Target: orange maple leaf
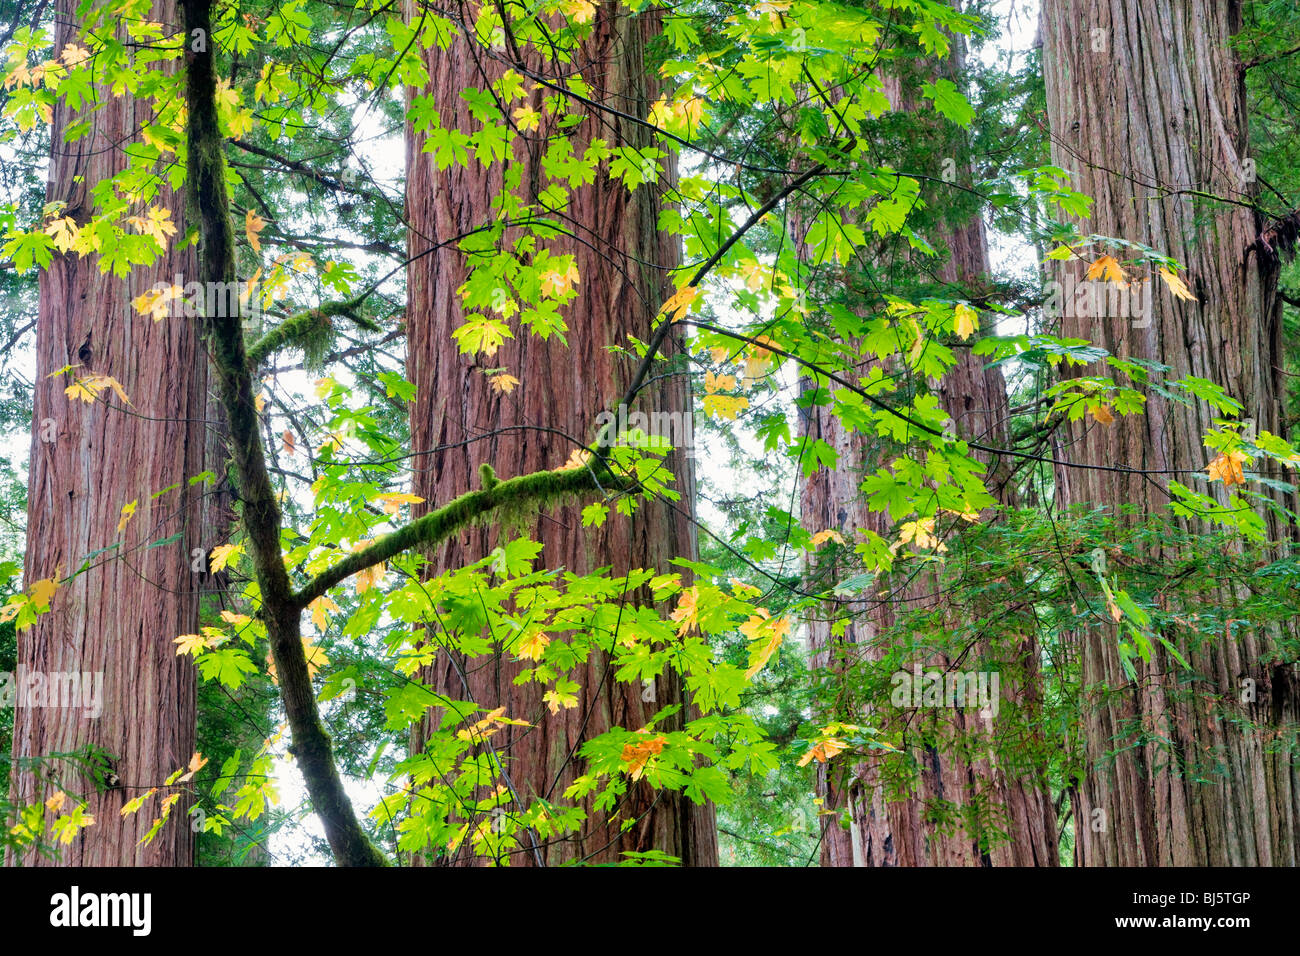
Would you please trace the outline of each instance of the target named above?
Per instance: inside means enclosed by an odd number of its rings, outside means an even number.
[[[1245,484],[1242,463],[1248,460],[1246,455],[1239,451],[1234,451],[1227,454],[1222,454],[1209,464],[1207,471],[1210,481],[1219,480],[1229,487],[1238,484]]]

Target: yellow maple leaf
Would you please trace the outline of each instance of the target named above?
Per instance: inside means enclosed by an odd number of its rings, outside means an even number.
[[[1168,269],[1161,267],[1158,271],[1164,281],[1171,291],[1177,298],[1190,301],[1198,301],[1194,294],[1192,294],[1182,279],[1177,275]]]
[[[52,577],[38,580],[32,583],[29,589],[30,600],[33,605],[42,610],[48,610],[53,597],[60,585],[58,579],[61,574],[61,562],[56,568]]]
[[[947,552],[947,547],[938,538],[935,533],[935,522],[933,518],[923,518],[915,521],[903,523],[900,527],[900,536],[894,547],[911,542],[919,548],[933,549],[939,552]]]
[[[757,614],[749,618],[739,629],[743,636],[751,640],[749,666],[745,673],[746,678],[750,679],[762,669],[781,645],[791,626],[788,618],[772,619],[766,609],[760,607]]]
[[[1249,461],[1245,454],[1239,451],[1233,451],[1226,454],[1222,454],[1209,464],[1207,471],[1210,481],[1221,480],[1227,488],[1237,484],[1246,484],[1241,463]]]
[[[218,545],[210,551],[210,572],[215,573],[225,568],[244,551],[243,543]]]
[[[731,396],[715,394],[705,396],[702,403],[704,412],[711,417],[728,420],[735,420],[740,411],[749,407],[748,399],[743,396]]]
[[[50,798],[45,801],[45,806],[50,810],[57,813],[62,809],[66,801],[66,794],[62,789],[54,793]]]
[[[916,366],[924,350],[926,343],[926,339],[923,328],[913,319],[909,319],[908,322],[914,330],[915,333],[913,341],[908,353],[908,361],[910,365]]]
[[[540,275],[540,285],[542,294],[547,297],[558,298],[568,293],[573,287],[579,283],[579,275],[576,263],[570,262],[564,271],[554,270],[548,270]]]
[[[313,624],[317,631],[324,632],[327,626],[328,620],[327,615],[329,611],[340,612],[340,606],[327,596],[321,596],[312,601],[308,606]]]
[[[380,562],[356,573],[354,577],[354,586],[356,593],[360,595],[383,582],[386,572],[386,562]],[[359,552],[373,544],[373,540],[358,541],[352,548],[353,552]]]
[[[832,529],[828,529],[818,532],[813,535],[810,543],[812,548],[815,549],[828,540],[832,540],[842,545],[846,543],[838,531]]]
[[[203,757],[200,752],[196,751],[191,758],[187,766],[187,772],[178,778],[177,783],[185,782],[191,779],[202,767],[208,763],[208,759]],[[174,795],[179,797],[179,794]]]
[[[121,515],[117,527],[117,532],[121,533],[124,529],[136,510],[138,503],[138,499],[123,506],[121,510]]]
[[[1089,410],[1094,419],[1098,422],[1104,425],[1111,425],[1115,420],[1109,406],[1105,405],[1097,405]]]
[[[261,249],[259,234],[267,225],[266,221],[251,208],[246,211],[245,224],[245,230],[246,238],[255,253],[260,253]]]
[[[739,274],[745,278],[746,289],[751,292],[757,292],[772,273],[755,259],[751,259],[743,262],[738,268]]]
[[[517,653],[522,658],[537,661],[541,660],[545,650],[551,639],[540,631],[533,630],[525,633],[517,645]]]
[[[29,85],[32,81],[32,75],[25,62],[20,60],[6,76],[4,83],[4,88],[7,89]]]
[[[626,769],[631,775],[633,780],[639,779],[643,774],[651,756],[660,754],[667,741],[665,736],[660,735],[641,742],[626,744],[622,751],[621,758],[628,765]]]
[[[69,217],[63,217],[52,221],[46,225],[44,232],[54,240],[55,247],[61,252],[65,253],[73,249],[76,244],[79,232],[79,227],[75,220]]]
[[[762,375],[766,374],[774,354],[757,344],[746,351],[745,356],[743,385],[749,386]],[[760,335],[755,337],[755,342],[766,344],[775,344],[773,340],[767,336]]]
[[[328,666],[329,660],[322,648],[304,637],[303,642],[304,654],[306,658],[309,679],[314,679],[321,668]]]
[[[552,689],[543,694],[543,700],[547,705],[550,712],[554,715],[563,707],[567,709],[575,708],[578,704],[578,699],[576,695]]]
[[[251,298],[253,292],[262,274],[262,268],[259,266],[251,278],[240,282],[239,299],[240,308],[246,307]]]
[[[582,24],[591,22],[594,18],[596,11],[596,5],[590,0],[564,0],[564,11],[575,23]]]
[[[355,592],[360,595],[381,584],[385,576],[385,563],[382,562],[357,572],[354,579]]]
[[[68,43],[63,49],[59,55],[62,60],[68,67],[74,67],[89,58],[91,54],[88,50],[74,43]]]
[[[221,610],[220,617],[224,620],[229,623],[239,626],[245,625],[251,623],[252,618],[247,615],[237,613],[227,610]]]
[[[178,647],[176,653],[178,657],[187,654],[196,656],[207,648],[207,640],[204,636],[197,634],[183,634],[173,640]]]
[[[464,740],[474,740],[481,741],[493,735],[498,731],[508,725],[523,726],[531,726],[528,721],[504,716],[506,707],[502,705],[489,712],[473,724],[457,731],[457,738]],[[504,786],[499,786],[495,795],[500,796],[507,792]]]
[[[137,797],[130,800],[124,805],[120,811],[120,816],[125,817],[139,811],[148,798],[157,793],[158,788],[154,787]]]
[[[489,381],[493,391],[500,393],[509,393],[513,391],[515,387],[521,384],[519,380],[510,374],[502,372],[489,377]]]
[[[515,109],[512,114],[520,131],[525,132],[538,128],[540,120],[542,114],[528,106],[522,106]]]
[[[174,301],[183,298],[183,287],[174,284],[169,287],[161,289],[152,289],[133,299],[133,305],[140,314],[150,314],[155,321],[159,321],[167,316],[171,310],[171,305]]]
[[[575,449],[570,455],[565,464],[555,470],[562,471],[569,471],[578,469],[586,466],[587,462],[592,458],[592,452],[587,449]]]
[[[67,821],[67,825],[63,827],[58,837],[60,844],[71,845],[80,829],[88,827],[95,823],[94,816],[83,812],[82,805],[74,808],[72,813],[59,819]]]
[[[383,502],[383,509],[387,514],[394,515],[398,513],[403,504],[410,504],[423,503],[425,499],[417,495],[406,493],[383,493],[377,495],[376,500]]]
[[[678,623],[678,634],[681,635],[686,633],[696,626],[698,611],[697,603],[698,597],[698,589],[693,586],[680,593],[676,609],[671,613],[670,619]]]
[[[1112,255],[1104,254],[1090,265],[1086,274],[1087,280],[1094,280],[1100,278],[1122,285],[1126,283],[1126,276],[1119,262]]]
[[[56,60],[48,60],[31,69],[31,81],[33,86],[38,85],[42,80],[46,81],[46,85],[52,89],[56,87],[59,79],[65,71],[60,63]],[[51,79],[46,80],[47,72]]]
[[[175,225],[171,220],[171,211],[165,208],[151,207],[146,211],[146,216],[129,216],[126,221],[140,232],[151,237],[162,247],[166,247],[168,237],[175,234],[177,230]]]
[[[131,403],[122,385],[113,376],[98,376],[100,382],[105,386],[110,387],[123,403],[129,406]]]
[[[664,119],[669,118],[683,125],[689,133],[693,133],[702,121],[705,104],[704,100],[694,95],[677,96],[669,105],[662,97],[651,109],[651,121],[661,127],[666,125]]]
[[[127,406],[132,405],[126,393],[121,384],[114,377],[98,374],[93,374],[82,378],[77,379],[70,385],[65,388],[65,393],[71,398],[78,399],[87,403],[93,403],[104,389],[111,388]]]
[[[845,750],[848,746],[846,742],[838,738],[829,737],[819,741],[799,760],[797,765],[801,767],[806,765],[815,758],[819,763],[823,763]]]
[[[954,332],[963,340],[968,339],[970,335],[978,330],[978,315],[976,311],[963,303],[959,303],[954,309]]]
[[[671,314],[673,321],[680,320],[693,306],[700,294],[700,289],[693,285],[686,285],[681,288],[660,308],[659,315]]]
[[[733,375],[716,375],[711,372],[705,372],[705,389],[706,393],[711,394],[721,391],[731,391],[735,389],[736,385],[736,377]]]

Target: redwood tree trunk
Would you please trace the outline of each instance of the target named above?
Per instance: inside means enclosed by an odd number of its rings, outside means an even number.
[[[1242,76],[1228,40],[1241,24],[1239,3],[1214,0],[1043,0],[1043,57],[1055,163],[1072,172],[1074,186],[1095,200],[1085,231],[1145,243],[1180,260],[1196,302],[1178,300],[1156,288],[1149,322],[1064,315],[1059,334],[1090,339],[1116,355],[1171,365],[1170,378],[1191,374],[1222,384],[1260,428],[1280,434],[1281,323],[1273,267],[1255,245],[1261,224],[1252,208],[1191,195],[1191,191],[1245,201],[1253,191]],[[1296,865],[1300,843],[1300,794],[1290,752],[1268,747],[1267,733],[1249,728],[1249,723],[1294,726],[1300,715],[1293,665],[1262,663],[1276,646],[1274,635],[1241,621],[1233,633],[1195,651],[1188,675],[1159,648],[1134,684],[1124,677],[1114,636],[1094,631],[1077,641],[1084,687],[1098,698],[1082,718],[1088,771],[1075,792],[1076,858],[1081,865]],[[1084,421],[1068,426],[1059,456],[1080,463],[1203,473],[1211,454],[1201,444],[1213,414],[1202,401],[1187,408],[1152,395],[1145,415],[1121,418],[1108,428]],[[1167,477],[1065,468],[1058,469],[1058,502],[1118,508],[1132,502],[1144,513],[1165,509]],[[1259,680],[1258,703],[1240,703],[1240,678]],[[1206,486],[1182,473],[1176,479],[1204,492]],[[1213,599],[1230,608],[1234,597],[1225,592]],[[1074,374],[1108,374],[1090,367]],[[1281,533],[1270,519],[1270,536]]]
[[[898,757],[869,757],[844,777],[828,764],[818,769],[818,789],[828,808],[848,812],[848,828],[832,819],[822,827],[821,861],[824,866],[1057,866],[1056,825],[1044,768],[1004,767],[989,738],[1000,729],[998,720],[988,724],[974,711],[947,708],[920,713],[900,713],[893,707],[866,715],[866,722],[886,731],[904,721],[910,727],[905,747],[918,766],[912,790],[903,797],[886,784],[886,777],[896,777]],[[811,530],[836,529],[850,542],[860,527],[889,538],[893,522],[867,508],[859,486],[864,476],[892,457],[891,449],[873,437],[847,432],[826,406],[813,406],[801,421],[805,434],[828,442],[839,454],[836,470],[819,470],[804,486],[801,504],[803,524]],[[934,611],[951,620],[963,612],[948,603],[936,574],[905,565],[894,574],[881,576],[865,596],[887,595],[855,615],[840,639],[833,636],[830,620],[807,621],[814,667],[833,673],[851,661],[879,660],[887,651],[881,637],[895,626],[899,611]],[[959,436],[994,447],[1006,446],[1009,409],[1003,373],[962,347],[956,364],[940,384],[939,397]],[[927,671],[973,670],[978,660],[1000,672],[1004,698],[1015,701],[1022,722],[1038,708],[1036,643],[1028,632],[1022,640],[977,641],[964,655],[937,654],[913,661]],[[951,251],[934,276],[944,296],[959,297],[986,283],[990,272],[983,221],[977,215],[936,237]],[[1003,504],[1014,506],[1015,494],[1008,480],[1009,461],[990,461],[986,483]],[[916,110],[915,97],[895,77],[886,77],[886,92],[897,110]],[[934,811],[951,804],[972,815],[956,827],[937,822]],[[962,42],[955,37],[953,55],[943,66],[950,74],[962,71]],[[992,826],[1006,833],[1006,839],[989,841]],[[815,573],[853,574],[814,566]]]
[[[501,478],[562,466],[578,445],[592,442],[597,414],[621,395],[635,366],[609,347],[630,348],[629,336],[647,340],[660,306],[672,293],[667,271],[680,261],[676,240],[656,227],[662,203],[650,187],[629,191],[600,171],[595,183],[576,189],[563,219],[578,238],[551,243],[553,251],[575,254],[580,278],[577,297],[565,309],[567,347],[554,336],[546,343],[519,329],[492,359],[460,354],[452,334],[464,321],[458,290],[466,275],[464,256],[452,245],[414,260],[408,270],[408,369],[417,390],[411,420],[415,494],[427,499],[422,510],[477,486],[479,463],[490,463]],[[661,677],[651,696],[640,684],[616,684],[601,659],[593,658],[574,677],[582,686],[580,706],[551,716],[542,702],[540,685],[514,686],[519,664],[508,656],[454,663],[445,653],[424,680],[456,699],[471,698],[487,709],[505,704],[509,716],[530,720],[532,728],[511,727],[494,738],[525,807],[535,798],[557,800],[581,769],[575,754],[581,742],[616,726],[635,729],[682,694],[675,681]],[[668,460],[683,498],[675,507],[658,503],[642,507],[631,521],[613,514],[602,528],[582,529],[577,507],[540,516],[527,533],[545,545],[536,566],[582,573],[612,564],[615,574],[642,567],[669,570],[671,557],[696,555],[691,461],[676,453]],[[545,863],[615,861],[623,851],[662,850],[690,865],[715,865],[717,852],[713,811],[666,792],[653,792],[643,783],[632,784],[626,809],[639,822],[629,830],[590,825],[579,835],[540,850]],[[439,173],[421,135],[408,128],[407,199],[412,257],[493,219],[492,200],[502,189],[500,165],[486,172],[476,161]],[[632,116],[646,117],[657,92],[645,62],[646,42],[658,33],[658,18],[652,13],[635,16],[609,2],[598,7],[590,37],[577,60],[594,99]],[[426,56],[434,99],[446,128],[476,129],[458,92],[499,78],[503,67],[458,37],[445,52],[433,47]],[[606,139],[610,146],[650,144],[644,127],[595,109],[576,130],[575,155],[581,155],[592,136]],[[498,529],[474,529],[449,542],[433,555],[432,573],[478,560],[499,541]],[[641,391],[639,409],[689,414],[691,404],[683,376],[661,378]],[[547,182],[539,161],[546,127],[518,140],[512,162],[524,165],[523,182],[536,190]],[[507,370],[522,383],[509,394],[493,392],[482,370],[484,363]],[[511,862],[537,862],[526,846]]]
[[[195,747],[195,673],[191,662],[175,654],[174,637],[197,630],[200,577],[191,570],[192,550],[217,543],[202,540],[201,488],[186,481],[204,469],[207,363],[196,323],[187,319],[142,317],[130,303],[157,281],[196,274],[193,250],[177,252],[174,245],[153,268],[136,268],[126,280],[102,274],[95,259],[59,253],[40,277],[35,410],[31,456],[25,578],[29,581],[72,574],[93,551],[118,546],[91,559],[92,567],[58,590],[47,613],[18,637],[19,671],[103,673],[103,712],[95,719],[78,708],[18,708],[15,721],[14,757],[22,759],[94,745],[113,754],[118,785],[98,794],[94,781],[68,774],[61,782],[66,791],[87,794],[93,821],[61,855],[60,863],[75,865],[190,865],[194,841],[182,799],[170,823],[149,846],[138,845],[157,813],[119,814],[124,802],[157,785],[188,761]],[[90,136],[64,144],[62,133],[74,116],[62,103],[54,108],[48,201],[67,201],[66,215],[84,223],[92,211],[91,187],[125,167],[123,148],[154,115],[150,103],[105,95]],[[130,409],[111,396],[89,405],[64,395],[68,376],[46,377],[71,363],[75,374],[99,373],[116,377],[132,401]],[[15,767],[13,790],[18,803],[45,799],[56,790]],[[57,5],[56,51],[75,39],[77,2],[62,0]],[[183,201],[164,187],[159,200],[185,235]],[[174,6],[164,1],[152,14],[164,23],[178,22]],[[139,505],[123,532],[117,530],[121,508],[134,500]],[[146,550],[149,544],[179,533],[179,541]]]

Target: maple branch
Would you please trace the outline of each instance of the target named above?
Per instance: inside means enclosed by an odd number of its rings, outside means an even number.
[[[405,335],[405,328],[398,327],[390,330],[381,338],[374,342],[361,343],[345,349],[330,352],[321,359],[321,364],[328,365],[357,355],[374,351],[379,351],[381,346]],[[277,372],[284,372],[305,369],[306,363],[294,365],[277,365],[272,368]]]
[[[594,458],[588,467],[538,472],[499,481],[484,471],[484,487],[477,491],[466,492],[443,506],[409,523],[361,551],[355,552],[319,574],[291,598],[299,611],[353,574],[386,561],[407,550],[439,543],[467,526],[497,515],[505,515],[526,509],[535,510],[561,503],[582,493],[625,488],[630,481],[615,475]]]
[[[813,178],[827,171],[828,167],[823,163],[819,163],[794,179],[755,210],[741,226],[735,230],[697,270],[684,288],[696,287],[739,240],[781,202]],[[645,353],[627,388],[621,401],[620,406],[630,406],[645,381],[658,351],[663,344],[675,320],[671,313],[664,316],[647,344]],[[598,441],[598,446],[603,447],[610,429],[607,424]]]
[[[341,177],[336,177],[325,174],[306,163],[238,139],[230,139],[230,143],[241,150],[273,161],[286,169],[299,174],[329,189],[349,193],[372,202],[384,202],[391,206],[393,202],[380,193],[351,184]],[[234,162],[232,165],[271,171],[264,167]]]
[[[724,328],[708,322],[685,317],[679,323],[745,342],[792,361],[799,365],[861,397],[870,405],[896,418],[921,432],[938,437],[947,437],[943,430],[927,424],[890,405],[853,382],[809,360],[768,342],[740,332]],[[1069,461],[1051,456],[1042,456],[1012,448],[998,447],[967,439],[960,439],[967,447],[995,456],[1006,456],[1025,461],[1029,461],[1082,470],[1146,476],[1157,475],[1195,475],[1204,473],[1195,469],[1144,469],[1115,465],[1103,465]]]
[[[202,328],[216,370],[222,403],[230,426],[231,446],[241,497],[241,518],[263,604],[262,609],[297,762],[337,863],[344,865],[383,866],[387,861],[366,835],[345,792],[315,700],[301,637],[299,608],[295,604],[280,545],[281,515],[266,464],[253,397],[253,383],[239,316],[203,317]],[[215,43],[200,50],[186,48],[187,188],[190,220],[200,225],[199,257],[201,278],[208,282],[235,282],[235,251],[216,102]],[[181,0],[186,36],[211,37],[211,0]]]

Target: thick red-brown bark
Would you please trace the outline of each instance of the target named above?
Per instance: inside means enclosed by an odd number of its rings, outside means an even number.
[[[885,707],[864,716],[865,721],[887,732],[903,722],[910,727],[906,747],[917,768],[911,790],[902,796],[886,784],[885,763],[900,757],[867,758],[845,778],[832,766],[819,769],[818,786],[827,806],[849,814],[847,829],[833,820],[822,828],[821,861],[827,866],[1057,866],[1057,832],[1044,767],[1007,767],[997,755],[990,735],[1008,732],[1004,723],[983,720],[974,710],[944,709],[918,714]],[[811,530],[836,529],[849,541],[860,528],[890,537],[893,522],[867,508],[858,484],[897,451],[858,433],[848,433],[826,406],[814,406],[802,421],[805,435],[827,441],[839,454],[836,470],[821,469],[805,484],[801,501],[803,523]],[[937,611],[950,621],[962,612],[948,600],[935,573],[906,564],[893,574],[882,576],[868,593],[877,601],[855,615],[840,639],[833,636],[830,620],[811,620],[806,623],[816,669],[833,672],[851,662],[878,660],[889,650],[881,641],[904,613]],[[940,403],[953,420],[957,435],[993,447],[1006,447],[1009,411],[1003,374],[965,348],[957,350],[958,360],[939,386]],[[928,671],[968,671],[977,660],[1000,672],[1003,698],[1015,701],[1021,723],[1038,708],[1036,641],[1027,632],[1022,640],[978,641],[963,653],[938,653],[913,662]],[[983,222],[976,217],[945,230],[938,238],[950,251],[934,277],[953,298],[986,284],[990,273]],[[1003,504],[1014,505],[1015,495],[1008,482],[1009,460],[988,461],[987,485]],[[897,110],[916,110],[915,97],[893,77],[886,78],[886,91]],[[946,806],[967,822],[954,826],[937,822],[935,812]],[[961,45],[958,39],[946,68],[961,71]],[[994,828],[1006,837],[989,840]]]
[[[94,745],[115,756],[118,786],[97,794],[95,781],[68,775],[61,782],[68,792],[87,793],[94,821],[61,855],[60,863],[80,865],[190,865],[194,838],[181,800],[168,827],[148,846],[138,845],[156,816],[148,810],[122,817],[121,806],[186,764],[195,748],[195,681],[193,663],[175,655],[174,637],[197,630],[201,577],[191,570],[192,551],[218,543],[203,539],[202,485],[191,487],[186,480],[205,469],[207,362],[195,321],[182,318],[153,319],[138,313],[130,301],[158,281],[196,274],[193,251],[171,249],[151,268],[137,268],[126,280],[100,273],[96,259],[58,253],[40,278],[35,409],[31,457],[25,579],[67,577],[93,552],[117,545],[91,559],[92,566],[56,592],[50,611],[19,636],[19,670],[103,674],[103,713],[94,719],[78,708],[19,708],[16,713],[13,756],[22,759]],[[48,201],[66,201],[66,215],[84,223],[91,212],[91,188],[124,167],[123,147],[153,115],[151,105],[125,97],[106,97],[88,137],[64,144],[62,132],[72,117],[63,104],[54,108]],[[46,377],[71,363],[74,375],[103,374],[117,378],[133,402],[127,409],[113,395],[89,405],[64,394],[69,376]],[[57,11],[56,50],[75,38],[76,2],[61,0]],[[47,798],[53,788],[37,789],[33,776],[15,769],[14,794],[19,803]],[[180,196],[165,189],[156,204],[168,208],[183,235],[185,218]],[[123,532],[117,530],[121,508],[134,500],[139,505]],[[162,22],[176,23],[175,9],[167,2],[154,11]],[[148,550],[149,544],[179,533],[181,540]],[[179,485],[155,499],[152,494]]]
[[[563,218],[575,237],[552,243],[553,250],[575,254],[580,278],[577,298],[565,309],[567,346],[554,337],[545,342],[520,329],[491,360],[460,353],[452,334],[464,321],[458,289],[467,274],[463,255],[452,245],[422,256],[434,243],[454,238],[493,219],[492,200],[502,187],[500,166],[486,172],[476,162],[439,173],[421,135],[408,131],[407,213],[411,224],[407,369],[417,389],[411,420],[416,492],[432,507],[477,486],[479,463],[489,463],[502,479],[564,464],[576,447],[593,441],[596,415],[624,390],[636,364],[610,349],[631,347],[630,336],[648,340],[658,308],[672,293],[667,270],[679,262],[677,242],[656,227],[661,202],[651,187],[630,191],[599,172],[595,183],[576,189]],[[494,738],[525,807],[538,797],[556,801],[581,769],[575,753],[581,742],[616,726],[637,729],[666,704],[682,699],[676,681],[661,678],[648,701],[641,684],[617,684],[601,659],[591,659],[574,677],[582,686],[580,707],[550,715],[535,684],[513,686],[520,665],[508,654],[465,662],[442,657],[425,679],[457,700],[471,698],[488,709],[505,704],[509,716],[530,720],[532,728],[511,727]],[[689,460],[677,453],[670,460],[682,502],[644,506],[631,521],[614,514],[602,529],[582,528],[577,507],[541,516],[526,531],[544,545],[537,566],[583,573],[611,564],[616,573],[643,567],[670,570],[669,559],[697,553],[692,511],[693,471]],[[592,823],[577,837],[540,849],[546,863],[616,860],[623,851],[661,850],[692,866],[717,863],[713,810],[640,784],[633,784],[626,810],[638,823],[626,832]],[[632,116],[645,117],[657,92],[645,62],[646,42],[659,31],[655,15],[634,16],[611,2],[600,6],[579,59],[593,99]],[[459,92],[499,77],[504,67],[458,38],[449,49],[428,52],[431,93],[447,128],[475,129]],[[609,113],[593,109],[576,131],[578,156],[593,136],[613,145],[649,145],[645,128]],[[498,529],[472,529],[436,550],[431,571],[458,567],[482,557],[501,539]],[[656,380],[640,393],[638,409],[688,414],[690,401],[683,377]],[[546,182],[539,161],[545,128],[518,140],[513,161],[524,165],[524,184]],[[482,370],[485,364],[506,369],[522,383],[509,394],[494,392]],[[535,863],[533,852],[522,852],[513,862]],[[678,348],[670,337],[665,353]]]
[[[1133,319],[1063,315],[1060,334],[1089,339],[1119,356],[1170,365],[1169,377],[1197,375],[1223,385],[1261,429],[1280,434],[1281,340],[1273,265],[1255,244],[1261,221],[1247,204],[1253,191],[1242,77],[1228,41],[1239,26],[1240,4],[1213,0],[1045,0],[1042,10],[1043,57],[1055,163],[1074,174],[1074,186],[1096,200],[1083,231],[1142,242],[1179,259],[1196,302],[1181,301],[1156,288],[1150,315]],[[1300,854],[1300,794],[1291,751],[1270,746],[1265,725],[1295,727],[1300,708],[1293,665],[1269,662],[1276,636],[1242,621],[1231,633],[1194,651],[1190,675],[1158,647],[1151,665],[1138,667],[1138,682],[1126,679],[1113,635],[1095,630],[1076,642],[1088,701],[1082,728],[1088,768],[1075,793],[1076,859],[1081,865],[1295,865]],[[1108,428],[1089,421],[1071,424],[1061,442],[1060,457],[1085,464],[1183,472],[1176,480],[1205,491],[1191,474],[1205,469],[1209,457],[1201,441],[1214,413],[1202,402],[1186,407],[1151,396],[1146,415],[1122,418]],[[1167,507],[1167,477],[1059,468],[1059,504],[1103,506],[1115,513],[1126,502],[1152,513]],[[1258,703],[1241,703],[1241,678],[1258,680]],[[1216,600],[1230,607],[1234,596],[1224,592]],[[1186,634],[1166,635],[1184,647]],[[1090,367],[1075,374],[1107,374]]]

